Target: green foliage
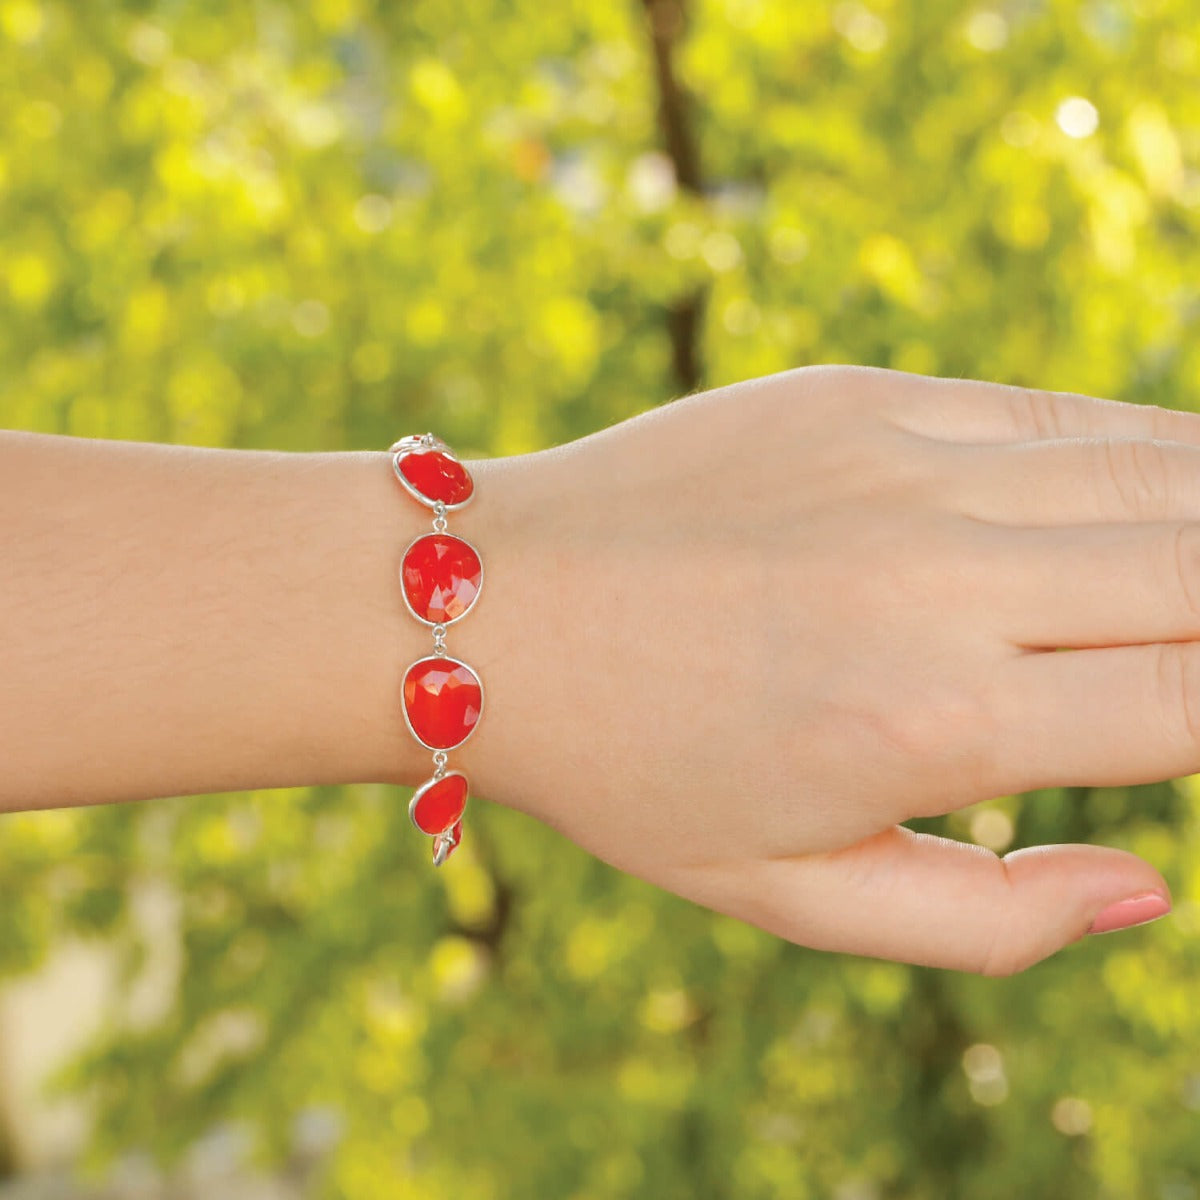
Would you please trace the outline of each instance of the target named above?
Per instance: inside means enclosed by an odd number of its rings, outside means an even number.
[[[642,4],[514,1],[0,2],[0,423],[91,436],[304,450],[380,448],[404,430],[434,428],[465,454],[520,452],[582,435],[688,390],[671,336],[692,298],[703,387],[812,362],[860,362],[1189,407],[1200,375],[1200,249],[1200,23],[1185,0],[895,0],[799,4],[789,0],[693,0],[673,58],[699,163],[700,187],[677,185],[658,127],[659,90]],[[999,800],[990,824],[960,813],[935,827],[1002,846],[1088,839],[1137,849],[1164,870],[1178,899],[1175,918],[1135,935],[1080,943],[1017,979],[987,980],[808,952],[620,875],[518,814],[481,804],[452,867],[432,872],[396,791],[370,786],[190,798],[108,810],[11,816],[0,822],[0,970],[25,972],[68,930],[113,940],[134,987],[144,959],[131,909],[136,888],[167,879],[179,894],[183,966],[170,1012],[136,1019],[124,1007],[63,1082],[98,1099],[97,1152],[177,1152],[220,1121],[248,1121],[268,1159],[286,1152],[298,1113],[330,1108],[343,1130],[321,1194],[330,1197],[817,1200],[1190,1198],[1200,1195],[1200,1021],[1194,1002],[1197,866],[1194,780],[1134,789],[1078,789]]]

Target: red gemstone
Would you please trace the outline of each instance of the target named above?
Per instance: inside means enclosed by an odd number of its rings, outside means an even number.
[[[410,804],[410,816],[422,833],[437,834],[447,830],[459,820],[466,806],[468,789],[467,780],[460,772],[450,772],[440,779],[428,782],[416,791]]]
[[[415,662],[406,672],[403,684],[404,712],[410,729],[419,741],[428,748],[449,750],[461,744],[470,734],[480,718],[482,706],[482,686],[476,673],[466,664],[445,656],[431,656]]]
[[[464,503],[473,493],[473,482],[465,467],[455,458],[447,452],[436,450],[399,451],[395,458],[397,472],[430,503],[440,500],[449,506]]]
[[[418,618],[435,624],[452,622],[465,614],[477,597],[481,585],[482,569],[478,554],[467,542],[450,534],[426,534],[413,542],[405,553],[401,568],[401,580],[409,607]]]

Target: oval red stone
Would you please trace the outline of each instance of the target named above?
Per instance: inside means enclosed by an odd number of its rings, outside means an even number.
[[[440,500],[448,506],[459,505],[466,502],[473,492],[473,481],[463,464],[447,452],[433,449],[399,450],[394,457],[396,472],[429,504]]]
[[[473,730],[480,719],[482,706],[482,688],[479,678],[468,665],[445,656],[431,656],[417,661],[408,668],[403,681],[404,714],[410,729],[418,740],[428,748],[449,750],[461,744]]]
[[[409,810],[413,822],[422,832],[433,835],[442,833],[458,822],[464,811],[467,802],[468,786],[465,776],[458,772],[449,772],[440,779],[427,782],[414,793]]]
[[[463,616],[474,602],[481,586],[482,568],[478,553],[465,541],[452,534],[425,534],[413,542],[406,551],[401,566],[401,579],[405,597],[410,609],[418,619],[434,624],[448,624]]]

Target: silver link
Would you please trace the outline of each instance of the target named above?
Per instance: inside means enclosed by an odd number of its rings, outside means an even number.
[[[445,773],[448,761],[448,756],[446,752],[440,750],[433,753],[434,772],[433,779],[440,779]]]
[[[435,836],[433,862],[435,866],[440,866],[457,843],[456,839],[448,832]]]
[[[445,643],[446,633],[446,628],[444,624],[433,625],[432,630],[434,646],[433,652],[435,656],[447,656],[447,651]]]
[[[436,533],[443,534],[447,532],[447,524],[446,507],[444,502],[439,500],[435,503],[434,508],[433,528]]]

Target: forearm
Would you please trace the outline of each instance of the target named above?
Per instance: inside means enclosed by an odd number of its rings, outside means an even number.
[[[415,784],[428,774],[429,758],[404,727],[398,688],[405,665],[429,651],[429,637],[404,608],[398,577],[399,558],[408,541],[428,528],[427,515],[398,489],[386,452],[326,453],[221,450],[2,431],[0,435],[0,742],[0,811],[221,791],[359,781]],[[460,656],[487,651],[466,622],[453,630],[452,651]],[[488,503],[485,484],[481,501],[456,515],[456,530],[471,539],[474,517]],[[492,549],[479,534],[485,560]]]

